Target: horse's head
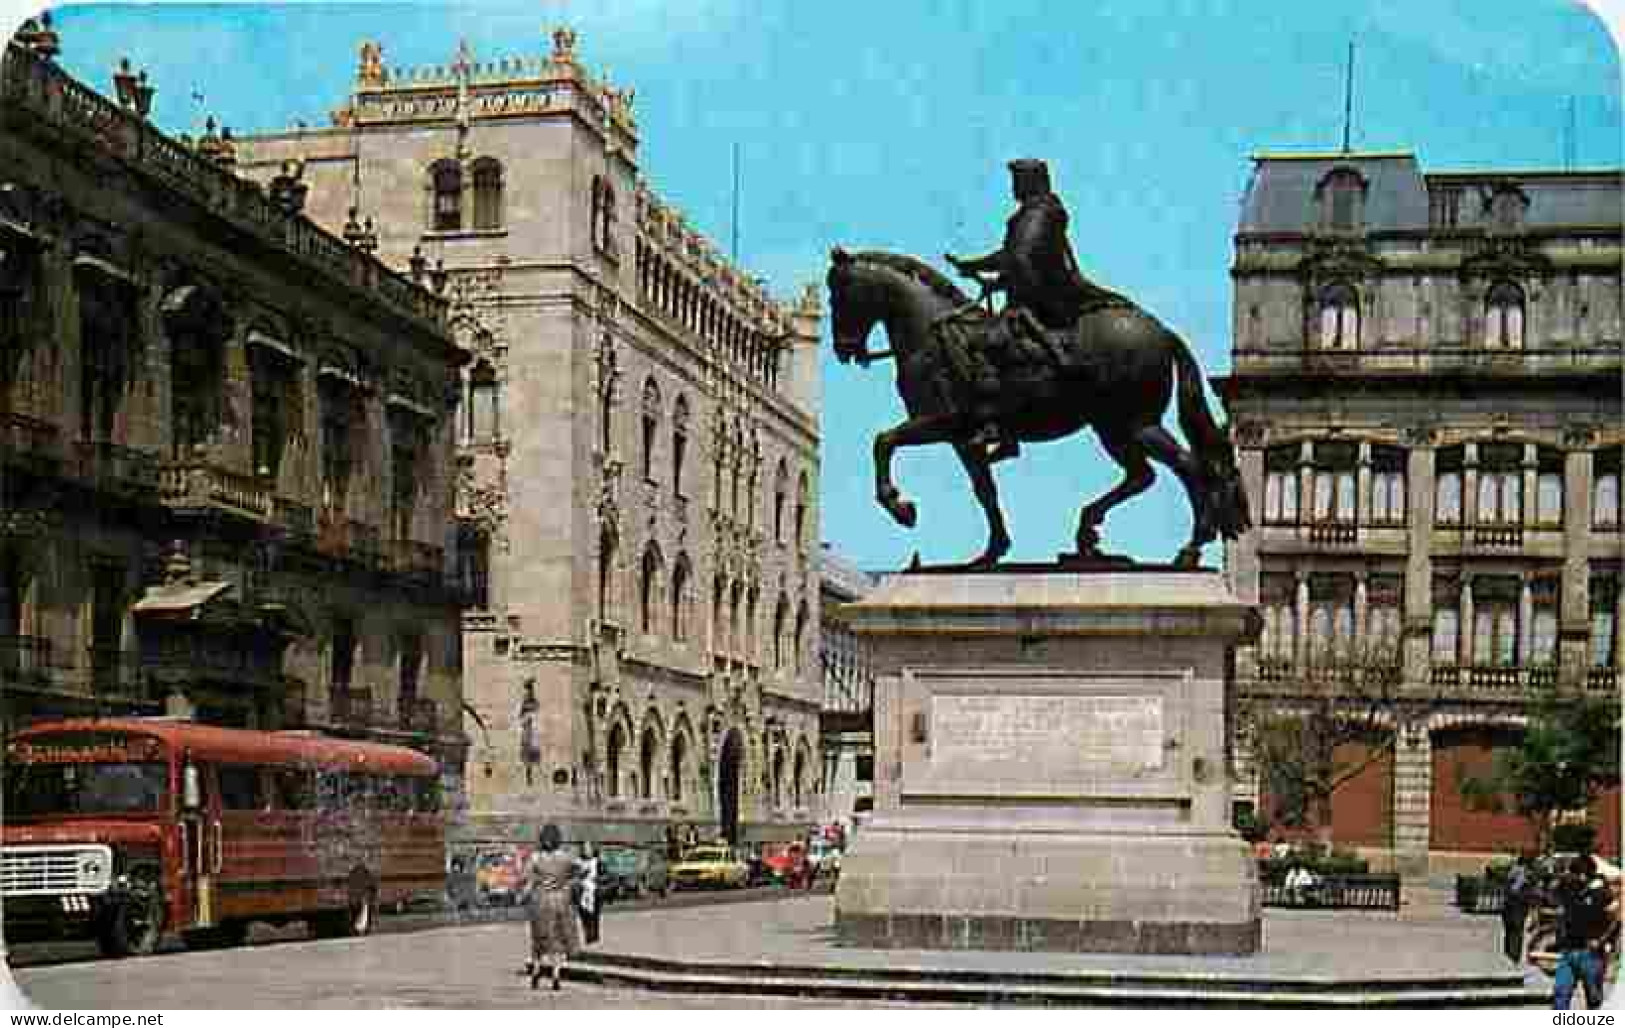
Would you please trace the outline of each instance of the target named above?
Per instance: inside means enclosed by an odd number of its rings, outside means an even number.
[[[831,265],[826,279],[829,292],[833,343],[836,358],[844,364],[856,358],[861,360],[867,353],[867,337],[880,316],[867,287],[860,277],[856,259],[838,245],[831,252]]]
[[[930,328],[943,314],[966,304],[969,299],[943,275],[916,257],[873,250],[852,254],[837,246],[831,253],[831,266],[827,279],[831,300],[831,319],[836,356],[844,362],[855,359],[862,363],[883,354],[872,354],[866,348],[866,338],[877,322],[884,322],[891,339],[891,351],[900,356],[924,342]]]

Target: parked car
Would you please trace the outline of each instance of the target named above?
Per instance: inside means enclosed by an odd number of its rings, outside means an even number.
[[[669,889],[668,867],[664,854],[656,850],[627,846],[611,846],[603,847],[600,856],[601,879],[600,888],[605,902],[648,895],[664,895]]]
[[[801,885],[810,873],[805,844],[798,842],[786,843],[772,843],[763,845],[761,858],[765,875],[769,880],[778,884]]]
[[[475,877],[475,893],[480,906],[514,905],[523,891],[525,855],[516,850],[510,851],[499,850],[481,853],[476,860]]]
[[[688,851],[680,861],[669,869],[669,881],[673,889],[709,887],[738,888],[746,885],[748,878],[748,866],[732,847],[721,843],[698,846]]]

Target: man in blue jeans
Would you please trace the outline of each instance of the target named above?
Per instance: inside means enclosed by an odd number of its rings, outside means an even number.
[[[1595,862],[1590,855],[1581,855],[1572,859],[1557,894],[1560,909],[1557,948],[1560,955],[1554,980],[1553,1009],[1565,1010],[1569,1008],[1577,977],[1584,991],[1588,1009],[1596,1009],[1601,1005],[1604,963],[1603,952],[1615,914],[1612,894],[1606,882],[1597,874]]]

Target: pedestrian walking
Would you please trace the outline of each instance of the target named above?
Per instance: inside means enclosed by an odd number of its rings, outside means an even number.
[[[1507,958],[1516,965],[1521,965],[1524,953],[1525,923],[1534,897],[1533,858],[1526,852],[1520,855],[1510,870],[1506,882],[1501,913],[1503,926],[1503,950]]]
[[[1597,1010],[1603,999],[1604,952],[1617,916],[1612,891],[1597,872],[1594,859],[1589,854],[1573,857],[1557,892],[1559,915],[1557,946],[1559,957],[1554,979],[1553,1010],[1568,1010],[1577,979],[1584,992],[1588,1009]]]
[[[577,903],[583,930],[585,944],[590,945],[599,942],[602,892],[599,887],[601,866],[595,847],[590,841],[583,844],[583,853],[578,865],[578,877],[579,885],[576,891]]]
[[[572,885],[578,874],[576,862],[561,849],[562,837],[558,827],[550,823],[542,826],[538,838],[538,848],[528,860],[525,889],[530,911],[531,958],[528,968],[531,988],[536,989],[545,968],[550,971],[553,990],[560,990],[562,966],[580,947],[578,921],[571,901]]]

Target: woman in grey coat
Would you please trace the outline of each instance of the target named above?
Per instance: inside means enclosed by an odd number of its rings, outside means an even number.
[[[559,990],[562,966],[580,947],[578,919],[572,901],[572,884],[577,872],[576,862],[561,849],[562,838],[558,827],[550,823],[543,826],[539,832],[538,850],[532,854],[527,867],[527,893],[529,902],[531,948],[530,981],[532,989],[537,988],[545,965],[550,969],[553,990]]]

